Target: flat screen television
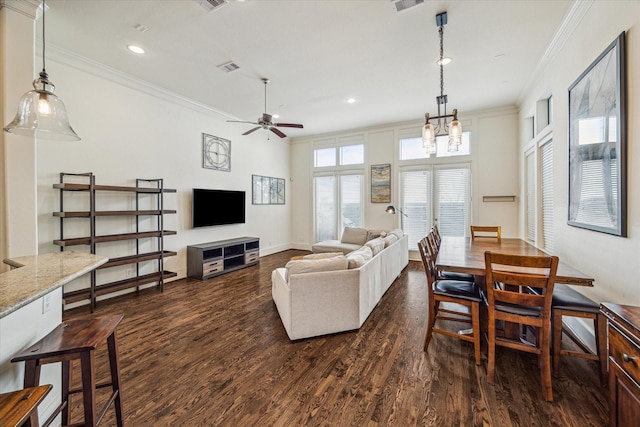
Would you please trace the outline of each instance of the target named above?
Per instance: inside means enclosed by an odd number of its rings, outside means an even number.
[[[192,208],[192,223],[194,228],[228,224],[245,223],[245,191],[239,191],[218,190],[204,189],[193,189]]]

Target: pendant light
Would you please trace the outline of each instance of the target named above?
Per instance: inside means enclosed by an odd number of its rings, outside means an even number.
[[[2,129],[6,132],[24,136],[46,139],[61,140],[77,140],[81,139],[70,126],[66,109],[62,101],[54,94],[55,86],[49,81],[45,66],[45,0],[42,1],[42,25],[43,31],[42,56],[43,68],[38,78],[33,81],[34,89],[24,94],[21,98],[15,118]]]
[[[440,50],[440,56],[438,62],[440,69],[440,95],[436,97],[438,112],[437,116],[430,117],[429,113],[425,113],[425,124],[422,129],[422,136],[423,146],[429,155],[436,154],[436,136],[449,135],[448,150],[450,152],[457,151],[462,142],[462,127],[457,118],[457,109],[453,109],[452,114],[447,114],[447,107],[448,97],[444,93],[443,67],[448,58],[444,58],[443,39],[444,25],[447,25],[447,12],[443,12],[436,15],[436,23],[439,28]]]

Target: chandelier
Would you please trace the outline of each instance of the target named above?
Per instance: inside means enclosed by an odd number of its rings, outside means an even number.
[[[451,60],[444,57],[443,40],[444,27],[447,23],[447,12],[443,12],[436,15],[436,23],[439,28],[440,54],[438,62],[440,69],[440,95],[436,97],[438,112],[437,116],[430,116],[429,113],[425,113],[425,124],[422,130],[422,138],[423,146],[426,150],[428,154],[436,154],[436,136],[449,135],[448,151],[453,152],[457,151],[462,142],[462,127],[457,118],[457,109],[453,109],[451,114],[447,114],[447,105],[448,99],[444,92],[443,66]]]

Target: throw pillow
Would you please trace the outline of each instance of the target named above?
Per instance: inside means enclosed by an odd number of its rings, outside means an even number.
[[[363,245],[367,240],[367,230],[363,228],[349,227],[345,227],[341,240],[342,243],[347,243],[352,244]]]
[[[399,240],[395,234],[391,234],[382,239],[384,240],[385,248],[388,247],[397,241]]]
[[[368,241],[378,237],[385,237],[386,235],[386,231],[379,229],[369,229],[367,233],[367,236],[366,241]]]
[[[373,254],[371,248],[367,246],[363,246],[363,247],[355,251],[350,252],[347,256],[348,262],[348,268],[351,269],[358,268],[362,266],[372,258]]]
[[[339,256],[344,255],[343,252],[328,252],[324,253],[316,253],[303,256],[303,259],[307,260],[320,259],[331,258]]]
[[[364,244],[370,248],[371,248],[373,256],[376,256],[379,252],[383,250],[385,246],[384,244],[384,240],[381,238],[377,238],[369,241]]]
[[[341,255],[332,258],[316,259],[307,259],[290,261],[285,265],[286,273],[285,277],[288,282],[290,274],[296,274],[325,271],[346,270],[348,266],[347,256]]]

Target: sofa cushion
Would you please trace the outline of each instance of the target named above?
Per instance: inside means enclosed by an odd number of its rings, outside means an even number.
[[[364,246],[359,249],[350,253],[347,255],[348,265],[348,269],[353,269],[361,267],[373,257],[373,254],[371,248],[367,246]]]
[[[365,245],[371,248],[373,256],[376,256],[379,252],[383,250],[385,246],[384,241],[382,238],[375,238],[365,243]]]
[[[377,229],[369,229],[367,233],[367,236],[366,241],[368,241],[378,237],[384,237],[388,234],[385,230]]]
[[[324,252],[320,253],[315,253],[306,255],[301,258],[307,260],[314,259],[319,259],[332,258],[338,256],[344,255],[344,253],[342,252]]]
[[[362,245],[355,244],[343,243],[337,240],[329,240],[316,243],[317,244],[312,245],[312,251],[315,253],[320,253],[335,252],[339,251],[346,255],[347,254],[355,250],[359,249]]]
[[[362,246],[367,240],[367,229],[362,228],[350,227],[345,227],[342,236],[341,241],[342,243],[355,244]]]
[[[391,245],[397,241],[398,241],[398,237],[394,234],[389,234],[389,235],[383,238],[385,248]]]
[[[287,273],[285,277],[288,282],[289,275],[314,272],[329,271],[346,270],[348,267],[348,262],[346,256],[340,255],[332,258],[316,259],[311,259],[293,260],[288,262],[285,267]]]
[[[402,229],[398,228],[393,230],[389,233],[387,234],[392,234],[396,236],[398,240],[402,238],[404,236],[404,232]]]

